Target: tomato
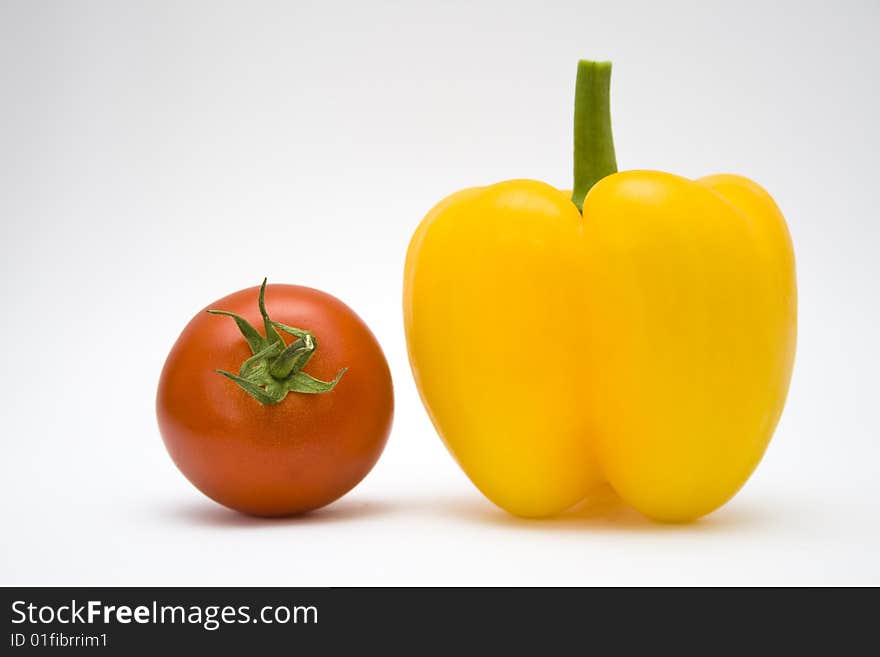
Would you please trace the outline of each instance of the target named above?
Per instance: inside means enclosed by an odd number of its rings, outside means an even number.
[[[330,294],[306,287],[264,283],[266,311],[273,322],[299,328],[313,336],[316,345],[302,368],[304,381],[316,381],[330,391],[290,392],[276,403],[261,403],[233,379],[254,351],[233,318],[199,311],[175,342],[162,370],[157,395],[157,418],[164,443],[177,468],[205,495],[227,507],[252,515],[271,516],[298,514],[329,504],[353,488],[373,468],[387,441],[393,417],[393,392],[389,367],[380,346],[366,324],[348,307]],[[253,287],[228,295],[207,307],[240,315],[264,336],[275,332],[259,311],[260,288]],[[276,352],[299,340],[280,329]]]

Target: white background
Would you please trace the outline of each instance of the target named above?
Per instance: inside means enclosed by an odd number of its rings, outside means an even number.
[[[349,3],[7,2],[0,3],[0,288],[3,322],[0,584],[202,584],[307,585],[384,584],[879,584],[880,548],[878,397],[878,86],[880,7],[875,1],[826,3],[533,2]],[[658,526],[610,502],[551,521],[522,521],[507,516],[484,500],[448,456],[418,401],[406,360],[400,305],[403,257],[410,234],[429,207],[457,188],[523,176],[570,186],[572,93],[577,58],[613,59],[613,115],[620,168],[656,168],[693,176],[728,170],[754,177],[774,195],[790,222],[796,248],[800,289],[800,343],[789,405],[764,461],[744,490],[726,508],[690,526]],[[166,353],[195,311],[231,291],[256,284],[266,275],[273,281],[311,285],[337,295],[358,311],[383,343],[395,378],[397,413],[387,451],[368,478],[343,500],[307,517],[276,521],[245,518],[209,502],[178,473],[163,448],[154,419],[155,384]]]

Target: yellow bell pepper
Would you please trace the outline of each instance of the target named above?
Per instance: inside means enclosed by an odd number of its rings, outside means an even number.
[[[575,105],[575,182],[572,194],[534,180],[516,180],[459,191],[430,210],[410,242],[405,268],[404,318],[411,367],[425,407],[444,442],[475,485],[493,502],[514,514],[531,517],[554,515],[589,497],[600,484],[607,481],[624,500],[649,517],[664,521],[689,521],[717,509],[736,493],[760,461],[782,412],[793,366],[796,337],[796,290],[794,253],[785,220],[770,196],[754,182],[736,175],[717,175],[694,180],[656,171],[616,171],[609,107],[610,63],[579,63]]]

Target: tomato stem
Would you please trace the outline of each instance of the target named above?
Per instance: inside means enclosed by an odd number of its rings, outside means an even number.
[[[616,159],[611,125],[610,102],[610,89],[611,63],[579,60],[576,82],[574,116],[574,181],[572,195],[572,201],[582,213],[584,199],[589,191],[599,180],[617,171]]]
[[[266,405],[278,403],[284,399],[289,392],[313,394],[327,393],[334,389],[347,368],[342,368],[332,381],[323,381],[315,378],[302,371],[317,349],[317,340],[310,331],[288,326],[270,319],[265,304],[266,282],[265,278],[259,292],[258,304],[266,335],[262,336],[245,318],[230,312],[221,310],[206,310],[211,314],[227,316],[233,318],[251,350],[252,356],[243,362],[237,375],[220,369],[216,371],[233,381],[261,404]],[[296,338],[290,345],[286,345],[279,332],[284,332]]]

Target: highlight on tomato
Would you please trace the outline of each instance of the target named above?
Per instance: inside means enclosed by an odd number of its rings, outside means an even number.
[[[160,377],[156,403],[158,423],[164,444],[177,467],[196,488],[218,503],[244,513],[261,516],[281,516],[303,513],[327,505],[351,490],[366,476],[381,455],[390,431],[393,414],[393,389],[389,367],[378,341],[357,314],[337,298],[315,289],[293,285],[268,284],[238,291],[211,304],[191,319],[169,353]]]

